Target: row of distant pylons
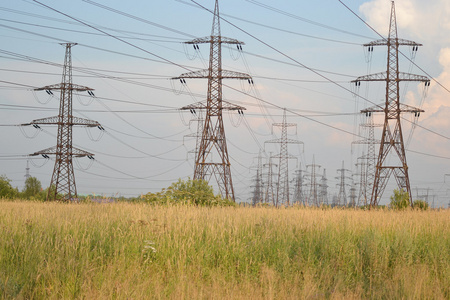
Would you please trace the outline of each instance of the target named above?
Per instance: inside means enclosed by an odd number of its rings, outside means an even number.
[[[354,186],[351,188],[350,203],[356,204],[355,198],[364,199],[361,204],[373,206],[378,205],[391,175],[395,177],[398,187],[408,193],[411,206],[412,198],[405,147],[401,123],[401,114],[406,112],[413,113],[417,116],[424,110],[400,103],[400,90],[399,85],[401,81],[413,81],[424,82],[427,87],[430,83],[430,79],[424,76],[405,73],[399,71],[399,45],[412,46],[415,52],[421,44],[411,41],[399,39],[397,35],[397,29],[395,7],[394,1],[392,1],[391,10],[389,32],[388,38],[374,41],[363,45],[372,51],[374,46],[387,46],[388,50],[387,61],[387,72],[361,76],[352,82],[358,87],[361,81],[386,81],[386,102],[360,111],[368,116],[368,121],[365,125],[369,131],[369,136],[364,140],[355,142],[368,145],[368,153],[362,157],[363,162],[359,163],[360,167],[361,187],[359,195],[356,195]],[[273,205],[290,205],[289,192],[284,182],[288,182],[286,172],[286,166],[289,155],[284,150],[284,155],[279,157],[277,190],[276,195],[272,200],[267,196],[273,188],[271,184],[271,169],[269,169],[265,197],[260,186],[262,181],[260,167],[257,172],[255,188],[252,199],[253,204],[259,201],[267,203],[272,202]],[[294,196],[296,203],[319,206],[327,203],[326,176],[324,172],[320,184],[316,183],[316,166],[313,160],[309,195],[310,201],[299,201],[301,193],[302,180],[301,173],[296,175]],[[374,111],[384,113],[384,120],[381,138],[379,142],[380,147],[376,158],[374,130],[373,115]],[[341,172],[337,202],[341,205],[347,205],[339,200],[346,198],[344,181],[346,169],[343,167],[337,171]],[[280,145],[282,154],[287,140],[282,134]],[[280,198],[280,192],[286,196]]]
[[[219,1],[215,0],[213,23],[210,36],[186,42],[195,46],[199,44],[210,44],[209,68],[183,74],[172,79],[208,78],[208,87],[206,103],[198,103],[187,106],[181,109],[197,109],[205,112],[203,121],[198,128],[200,132],[196,148],[194,179],[203,179],[209,182],[214,177],[222,197],[235,200],[230,164],[222,115],[223,110],[236,110],[241,113],[246,108],[222,102],[222,79],[236,79],[253,81],[250,75],[222,69],[222,44],[234,44],[242,49],[243,42],[221,36],[219,9]],[[387,72],[358,77],[353,83],[357,84],[362,81],[386,81],[386,96],[384,104],[362,110],[362,113],[384,112],[384,121],[378,154],[372,165],[368,161],[366,171],[367,185],[371,190],[366,192],[370,206],[377,206],[390,177],[394,175],[399,188],[407,192],[412,197],[400,117],[403,112],[419,113],[424,111],[400,103],[400,95],[399,82],[404,81],[421,81],[429,85],[429,78],[422,76],[399,72],[398,64],[399,46],[405,45],[417,48],[420,44],[398,38],[394,0],[392,2],[389,31],[389,37],[363,45],[367,47],[388,46]],[[73,157],[86,157],[93,159],[94,154],[72,147],[72,129],[74,125],[103,128],[98,122],[74,117],[72,113],[72,91],[87,91],[90,96],[94,96],[91,88],[75,85],[72,81],[72,70],[71,49],[74,43],[67,43],[62,81],[60,84],[46,86],[35,90],[44,90],[51,94],[53,90],[60,90],[60,106],[58,116],[35,120],[27,124],[37,127],[42,124],[58,126],[57,142],[56,146],[31,154],[44,156],[55,155],[56,158],[47,200],[69,201],[77,197],[77,193],[72,162]],[[278,160],[278,172],[276,192],[270,191],[277,204],[290,204],[289,195],[288,164],[289,155],[286,148],[289,143],[302,143],[298,141],[287,139],[287,127],[295,125],[286,122],[286,111],[284,111],[283,122],[273,125],[282,127],[282,138],[266,142],[281,144],[280,152],[275,156]],[[366,156],[375,156],[372,135],[372,148]],[[326,177],[324,173],[320,187],[326,186]],[[313,191],[322,197],[326,196],[323,190]],[[272,172],[272,166],[268,169]]]

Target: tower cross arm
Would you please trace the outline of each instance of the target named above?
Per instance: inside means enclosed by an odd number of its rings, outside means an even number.
[[[66,89],[64,90],[81,91],[93,91],[94,89],[84,86],[74,84],[70,83],[57,83],[59,84],[50,85],[39,88],[34,89],[35,91],[50,90],[61,90]]]
[[[92,120],[75,117],[73,117],[72,125],[76,125],[90,127],[101,127],[100,123],[96,121]]]
[[[77,157],[91,156],[90,157],[94,156],[94,154],[84,150],[73,147],[72,148],[72,156]]]
[[[301,145],[305,144],[301,141],[296,140],[292,139],[288,139],[287,138],[286,143],[291,144],[303,144]]]
[[[193,110],[197,109],[201,110],[202,109],[206,109],[207,107],[205,103],[201,102],[196,102],[198,103],[194,103],[186,106],[181,107],[180,110]]]
[[[30,155],[30,156],[47,155],[52,155],[56,154],[56,147],[55,146],[39,151],[35,152],[31,154]]]
[[[425,112],[423,109],[417,108],[406,104],[400,103],[400,112],[405,112],[416,113]],[[385,112],[385,108],[381,105],[376,105],[378,106],[374,106],[361,110],[361,113],[383,112]],[[373,126],[379,126],[374,124]]]
[[[245,107],[233,104],[227,101],[222,101],[222,108],[223,110],[236,111],[234,110],[241,111],[246,110],[246,108]],[[203,102],[199,102],[188,105],[180,108],[180,110],[185,110],[206,109],[208,108],[206,104],[204,102],[206,101],[201,101]]]
[[[297,144],[305,144],[301,141],[300,141],[292,139],[283,139],[279,138],[281,139],[276,139],[265,141],[265,143],[280,143]]]
[[[223,44],[228,44],[245,45],[245,43],[238,40],[221,36],[208,36],[210,37],[197,38],[190,41],[184,42],[184,44],[192,44],[194,45],[199,44],[210,43],[213,41],[217,41]]]
[[[387,39],[382,39],[374,41],[373,41],[362,45],[365,47],[374,46],[384,46],[388,45],[389,40]],[[398,38],[397,41],[398,45],[413,46],[423,46],[422,44],[407,40]]]
[[[81,157],[88,156],[92,157],[95,155],[92,153],[88,152],[84,150],[79,149],[75,147],[73,147],[71,148],[72,152],[68,154],[74,157]],[[30,156],[47,155],[54,155],[58,154],[57,151],[57,147],[54,146],[40,151],[38,151],[32,154],[30,154]]]
[[[382,72],[378,73],[361,76],[350,82],[371,81],[387,81],[388,77],[386,72]],[[398,80],[401,81],[414,81],[425,82],[429,82],[430,80],[429,78],[425,76],[407,73],[402,72],[398,72]]]
[[[275,139],[271,140],[268,140],[264,142],[265,144],[268,143],[281,143],[282,141],[282,139]]]
[[[361,145],[373,143],[378,144],[382,141],[381,140],[375,139],[367,139],[369,138],[361,140],[353,141],[352,144]]]
[[[101,127],[100,123],[97,122],[97,121],[81,118],[77,117],[73,117],[73,120],[72,125],[76,125],[90,127]]]
[[[290,127],[297,126],[297,124],[295,123],[273,123],[272,126],[279,127]]]
[[[181,79],[194,78],[204,78],[206,79],[210,77],[208,68],[196,71],[181,74],[180,76],[171,78],[173,80]],[[239,72],[238,72],[226,70],[221,70],[221,74],[219,77],[222,79],[235,79],[248,80],[253,78],[248,74]]]
[[[44,118],[33,120],[32,122],[24,124],[20,124],[23,126],[36,125],[57,125],[61,124],[60,119],[59,121],[59,116],[54,116],[52,117]],[[72,117],[72,122],[71,122],[66,125],[75,125],[91,127],[101,127],[101,125],[96,121],[91,120],[82,118],[74,117]]]
[[[238,72],[226,70],[222,70],[222,78],[231,79],[236,79],[247,80],[252,79],[252,78],[249,74]]]
[[[58,123],[58,116],[54,116],[50,117],[44,118],[34,120],[29,123],[21,124],[21,126],[38,125],[57,125]]]

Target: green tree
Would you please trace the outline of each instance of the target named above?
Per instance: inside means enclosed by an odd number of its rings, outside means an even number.
[[[25,182],[25,185],[22,191],[22,196],[27,199],[35,199],[44,200],[46,195],[42,188],[41,182],[35,177],[28,177]]]
[[[2,198],[13,199],[18,197],[19,193],[17,188],[13,188],[10,183],[12,181],[5,176],[6,175],[1,175],[0,178],[0,198]]]
[[[409,194],[405,191],[403,189],[399,190],[394,190],[394,194],[390,198],[390,208],[397,210],[403,210],[409,207],[410,203],[409,198]]]

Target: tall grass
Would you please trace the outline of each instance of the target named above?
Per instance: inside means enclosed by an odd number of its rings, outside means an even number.
[[[166,207],[157,207],[140,204],[80,204],[70,205],[54,203],[0,202],[0,298],[51,299],[85,298],[90,299],[159,299],[163,298],[184,299],[220,298],[273,299],[371,298],[376,299],[450,299],[450,211],[407,211],[403,212],[303,209]]]

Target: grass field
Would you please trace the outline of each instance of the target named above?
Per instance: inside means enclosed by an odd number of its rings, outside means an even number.
[[[0,297],[4,299],[18,298],[29,299],[164,299],[329,299],[450,299],[450,210],[432,211],[366,211],[344,210],[248,208],[157,207],[141,204],[84,204],[0,202]]]

